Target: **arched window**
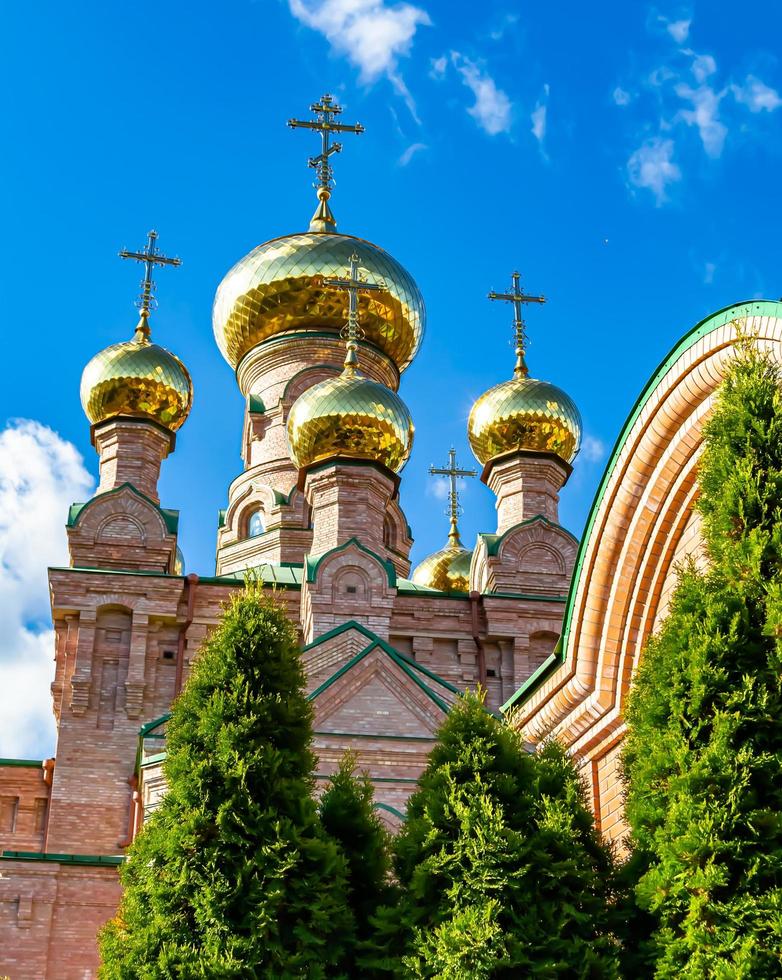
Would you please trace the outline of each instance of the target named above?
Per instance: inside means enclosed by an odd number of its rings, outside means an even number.
[[[264,533],[265,529],[262,510],[258,509],[253,512],[248,519],[247,530],[248,537],[253,537],[258,536]]]

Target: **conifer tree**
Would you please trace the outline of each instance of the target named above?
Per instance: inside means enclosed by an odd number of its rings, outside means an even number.
[[[348,953],[348,976],[368,979],[376,975],[373,965],[377,953],[374,918],[383,902],[390,902],[394,888],[389,880],[390,870],[389,836],[374,807],[372,782],[365,773],[357,773],[357,762],[354,753],[346,752],[320,801],[320,813],[324,829],[338,844],[347,862],[348,880],[348,899],[355,923],[355,941]]]
[[[638,877],[635,889],[638,906],[650,915],[652,926],[646,949],[648,972],[659,978],[768,978],[782,976],[782,577],[782,406],[778,368],[746,340],[726,376],[705,432],[705,446],[699,471],[701,513],[707,561],[704,571],[691,564],[682,570],[666,621],[647,647],[630,697],[624,767],[628,783],[627,814]]]
[[[282,610],[253,584],[232,598],[222,621],[201,650],[187,685],[174,705],[167,731],[167,794],[130,849],[121,877],[125,890],[118,915],[102,932],[102,978],[317,978],[344,976],[344,962],[354,926],[347,902],[346,864],[337,844],[322,830],[314,800],[311,707],[304,696],[304,677],[295,635]]]
[[[481,980],[491,978],[617,977],[616,942],[610,931],[613,859],[596,834],[575,766],[559,746],[551,742],[534,755],[525,749],[521,734],[486,711],[481,697],[469,694],[455,705],[441,728],[427,768],[409,802],[407,822],[395,841],[395,870],[402,890],[396,907],[384,909],[377,921],[388,930],[395,925],[397,945],[405,952],[399,976],[448,980]],[[385,966],[393,973],[393,958],[388,954]]]

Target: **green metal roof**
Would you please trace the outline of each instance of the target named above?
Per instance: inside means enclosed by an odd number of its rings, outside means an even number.
[[[131,484],[127,482],[111,490],[95,496],[85,503],[73,503],[69,509],[67,523],[68,527],[76,526],[84,511],[97,501],[118,493],[125,489],[128,489],[156,509],[162,517],[168,533],[177,534],[180,511],[161,508],[158,504]]]
[[[360,623],[350,620],[329,631],[303,648],[308,651],[345,632],[352,630],[361,633],[369,642],[362,650],[340,668],[316,689],[308,695],[308,700],[314,700],[334,683],[375,649],[380,649],[442,710],[447,713],[449,709],[448,704],[435,692],[437,688],[457,696],[462,696],[460,690],[420,664],[394,648]]]
[[[541,683],[564,662],[572,620],[576,591],[583,569],[587,548],[591,538],[598,512],[612,475],[631,430],[652,395],[673,364],[691,347],[707,334],[740,317],[763,315],[782,318],[782,301],[762,300],[751,300],[731,305],[715,312],[697,323],[671,350],[652,375],[633,406],[614,445],[589,513],[577,556],[563,620],[563,630],[558,644],[553,652],[500,709],[504,712],[528,699]]]
[[[15,860],[35,862],[50,862],[86,866],[119,866],[125,861],[124,855],[87,855],[5,850],[0,853],[0,860]]]
[[[5,767],[15,767],[38,768],[42,768],[43,760],[16,759],[8,758],[0,758],[0,768]]]

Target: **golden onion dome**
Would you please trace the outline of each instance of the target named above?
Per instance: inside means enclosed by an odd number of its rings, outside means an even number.
[[[445,592],[468,592],[470,569],[473,552],[457,544],[451,544],[427,557],[415,568],[412,577],[412,582],[417,585],[435,589]]]
[[[414,428],[409,412],[399,396],[390,389],[359,374],[349,367],[340,376],[317,383],[300,395],[292,407],[288,419],[288,435],[292,456],[297,466],[301,468],[316,462],[337,457],[367,460],[381,463],[393,472],[401,470],[408,458],[412,447]]]
[[[81,402],[88,419],[95,424],[117,417],[149,418],[172,431],[179,429],[189,414],[193,395],[191,378],[183,363],[174,355],[162,347],[150,342],[146,315],[143,313],[132,340],[113,345],[95,355],[85,368],[81,380]]]
[[[474,455],[484,465],[498,456],[520,450],[554,453],[570,464],[580,448],[582,428],[580,413],[571,398],[559,388],[550,383],[533,379],[519,371],[515,377],[491,388],[476,401],[470,413],[468,424],[468,437]]]
[[[361,258],[360,274],[369,282],[378,283],[382,288],[359,296],[359,315],[365,339],[379,348],[403,371],[411,362],[421,344],[425,325],[425,305],[416,283],[403,267],[380,247],[358,238],[334,232],[310,232],[280,237],[259,245],[228,272],[218,288],[213,306],[213,326],[217,344],[227,361],[235,368],[246,353],[269,338],[283,333],[301,331],[324,331],[338,336],[346,321],[347,299],[344,291],[333,285],[325,285],[323,279],[341,277],[353,254],[359,251]]]

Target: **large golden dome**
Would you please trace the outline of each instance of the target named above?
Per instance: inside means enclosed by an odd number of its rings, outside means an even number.
[[[323,460],[338,457],[375,461],[395,472],[401,470],[411,452],[414,428],[408,410],[398,395],[386,387],[348,369],[339,376],[320,382],[303,393],[293,405],[288,418],[288,435],[293,459],[299,468]]]
[[[523,376],[517,376],[490,389],[477,400],[471,411],[468,424],[468,437],[474,455],[484,465],[491,460],[506,453],[522,450],[554,453],[570,464],[580,448],[582,425],[580,413],[571,398],[555,385]]]
[[[425,323],[425,309],[422,296],[414,280],[390,255],[377,246],[356,237],[330,232],[309,232],[277,238],[258,246],[229,271],[218,288],[213,306],[213,327],[218,346],[234,369],[247,352],[268,338],[289,331],[325,331],[338,335],[346,321],[348,300],[344,290],[323,284],[322,278],[342,277],[353,253],[358,253],[361,261],[360,272],[370,282],[382,284],[384,288],[359,296],[359,315],[365,338],[386,353],[401,372],[409,365],[421,344]]]
[[[146,321],[143,315],[133,340],[113,345],[95,355],[85,368],[81,380],[81,399],[84,410],[91,423],[96,424],[115,417],[127,416],[150,419],[175,432],[186,420],[192,404],[192,384],[188,371],[179,359],[164,348],[149,342]]]
[[[444,548],[428,556],[415,569],[411,579],[414,584],[431,588],[446,592],[469,592],[469,575],[473,552],[457,544],[450,544]]]

